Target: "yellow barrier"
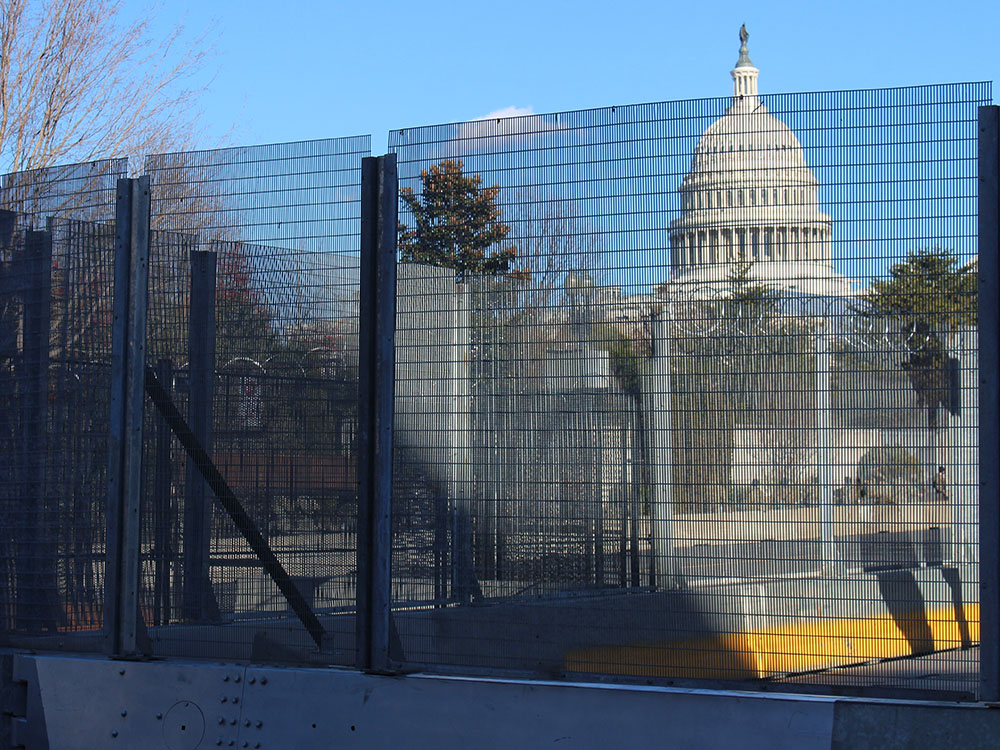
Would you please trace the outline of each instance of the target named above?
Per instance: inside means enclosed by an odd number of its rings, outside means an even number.
[[[894,617],[888,614],[856,619],[799,620],[767,628],[734,633],[721,633],[700,638],[644,644],[587,648],[568,652],[563,663],[568,671],[637,676],[744,680],[863,663],[871,660],[921,654],[967,646],[979,642],[979,604],[966,604],[963,609],[963,617],[957,617],[953,606],[914,613],[911,617]]]

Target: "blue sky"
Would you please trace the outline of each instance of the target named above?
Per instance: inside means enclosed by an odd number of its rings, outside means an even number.
[[[172,0],[160,7],[156,23],[161,30],[183,21],[191,36],[213,25],[218,42],[203,103],[198,148],[372,134],[372,152],[384,153],[387,130],[471,119],[500,111],[540,113],[656,101],[729,95],[732,86],[728,73],[738,57],[738,26],[748,24],[752,59],[761,70],[760,91],[770,93],[899,86],[940,82],[1000,79],[1000,2],[941,2],[735,3],[594,2],[509,1],[503,4],[425,0],[418,2],[307,2]],[[126,14],[143,14],[148,3],[125,0]]]

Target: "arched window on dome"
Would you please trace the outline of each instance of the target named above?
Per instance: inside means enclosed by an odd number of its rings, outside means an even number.
[[[750,193],[750,205],[756,205],[756,190],[751,190]]]
[[[776,189],[773,189],[773,202],[776,206],[777,205],[779,201],[778,194],[778,189],[774,188]]]
[[[728,190],[727,193],[727,206],[732,206],[733,204],[733,195],[732,190]]]
[[[784,187],[783,192],[783,202],[786,206],[788,203],[788,189]]]
[[[767,190],[763,188],[762,193],[762,202],[763,206],[768,204],[768,197]]]
[[[744,206],[744,193],[742,189],[741,189],[739,190],[738,191],[738,200],[739,206]]]

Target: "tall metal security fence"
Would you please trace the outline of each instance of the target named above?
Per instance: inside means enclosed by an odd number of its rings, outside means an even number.
[[[702,678],[975,692],[979,624],[977,404],[976,108],[991,99],[988,83],[784,96],[759,95],[754,84],[730,98],[643,105],[395,130],[389,134],[400,174],[400,258],[420,264],[400,275],[397,347],[394,621],[403,661],[436,666],[523,670],[538,674],[606,674],[625,678]],[[941,679],[910,681],[891,659],[933,653]],[[433,608],[414,604],[422,585]]]
[[[357,401],[357,310],[360,159],[369,153],[369,137],[151,156],[145,164],[153,185],[148,363],[248,516],[309,607],[322,613],[350,613],[354,607],[356,489],[354,448]],[[296,628],[289,604],[272,575],[179,444],[159,409],[147,404],[142,582],[143,610],[149,621],[152,653],[272,659],[276,648],[314,647],[307,633]],[[353,664],[353,622],[334,617],[327,626],[329,647]]]
[[[58,634],[62,642],[83,650],[100,650],[104,599],[105,505],[108,466],[107,433],[111,351],[110,326],[114,248],[114,181],[126,171],[125,160],[110,160],[10,174],[0,178],[0,456],[0,636],[7,642],[30,643],[33,637]]]
[[[0,635],[6,645],[105,650],[117,656],[171,656],[634,681],[697,680],[773,689],[976,698],[986,651],[993,528],[979,520],[980,486],[995,475],[979,458],[981,383],[991,389],[992,316],[978,318],[977,107],[991,98],[986,83],[784,96],[758,95],[754,71],[743,67],[735,97],[480,121],[391,132],[391,155],[370,161],[368,137],[150,156],[143,177],[124,181],[125,163],[110,161],[7,176],[0,187]]]

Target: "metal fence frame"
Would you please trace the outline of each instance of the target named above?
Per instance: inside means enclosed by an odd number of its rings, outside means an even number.
[[[997,302],[1000,295],[1000,106],[984,106],[979,109],[979,264],[979,338],[980,376],[979,391],[980,537],[981,625],[980,668],[980,699],[991,702],[1000,700],[1000,433],[1000,307]]]
[[[188,419],[168,411],[170,399],[144,364],[150,240],[150,178],[119,180],[117,206],[107,543],[106,611],[104,626],[108,653],[117,658],[135,658],[146,653],[139,597],[143,405],[148,393],[202,471],[198,485],[211,488],[241,529],[319,649],[323,646],[324,629],[303,596],[242,510],[235,495],[208,459],[206,426],[196,424],[199,409],[193,396]],[[397,672],[408,666],[400,653],[393,623],[391,594],[394,388],[398,179],[395,154],[363,159],[362,171],[359,444],[357,477],[359,482],[356,662],[358,669],[379,673]],[[1000,107],[988,106],[979,110],[979,433],[982,638],[980,657],[980,700],[988,702],[1000,701],[1000,437],[1000,308]],[[653,568],[658,589],[676,588],[671,498],[656,494],[654,499]],[[832,519],[823,515],[823,569],[829,575],[833,562]],[[193,569],[204,565],[193,551],[185,564]],[[654,433],[669,435],[669,423],[656,423]],[[192,360],[197,359],[198,342],[191,341]],[[660,478],[654,484],[662,490],[670,485]],[[205,267],[195,277],[212,277]],[[205,529],[192,515],[188,522]],[[669,419],[668,409],[654,410]]]

